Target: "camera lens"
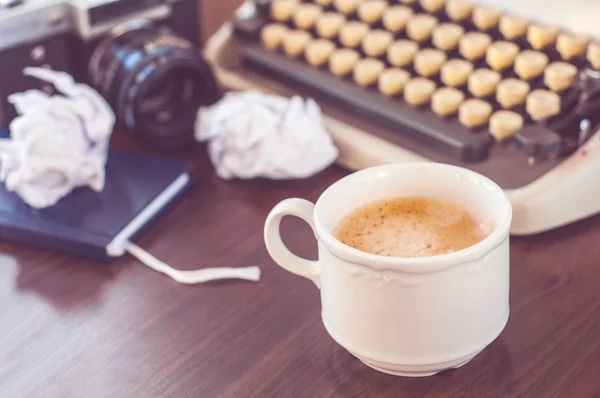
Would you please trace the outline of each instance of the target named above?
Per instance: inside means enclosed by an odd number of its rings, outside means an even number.
[[[194,141],[194,125],[198,108],[214,103],[221,96],[212,70],[192,43],[178,36],[166,27],[156,26],[150,21],[134,20],[115,28],[98,44],[91,56],[89,66],[89,75],[91,83],[107,100],[113,108],[120,123],[149,142],[163,148],[174,148]]]

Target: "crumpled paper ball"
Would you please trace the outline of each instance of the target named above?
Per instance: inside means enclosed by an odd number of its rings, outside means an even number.
[[[39,68],[25,68],[24,74],[52,84],[61,95],[50,96],[39,90],[31,90],[11,95],[8,99],[15,107],[19,116],[10,123],[10,139],[0,139],[0,181],[4,182],[7,190],[14,192],[33,208],[44,208],[55,204],[75,188],[86,186],[96,191],[102,191],[105,181],[105,170],[109,142],[115,122],[115,116],[107,102],[94,90],[86,85],[76,83],[71,76],[65,73]]]
[[[208,150],[210,158],[218,176],[223,179],[239,178],[244,179],[260,178],[279,179],[301,179],[315,174],[332,164],[338,156],[338,151],[324,127],[320,107],[311,99],[304,100],[297,96],[290,98],[264,94],[257,91],[229,92],[222,100],[211,106],[199,109],[195,130],[197,140],[201,142],[208,141]]]

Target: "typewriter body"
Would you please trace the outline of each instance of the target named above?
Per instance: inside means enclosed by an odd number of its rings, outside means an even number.
[[[462,0],[308,0],[255,0],[244,4],[230,22],[222,27],[206,44],[205,53],[222,84],[233,90],[255,89],[287,96],[297,94],[313,97],[323,109],[326,126],[341,151],[340,165],[355,170],[385,163],[412,161],[431,161],[449,163],[472,169],[493,179],[506,191],[513,205],[513,235],[525,235],[543,232],[580,220],[600,212],[600,184],[596,176],[600,173],[600,70],[600,2],[589,0],[567,2],[560,0],[480,0],[473,2]],[[319,26],[319,19],[331,18]]]

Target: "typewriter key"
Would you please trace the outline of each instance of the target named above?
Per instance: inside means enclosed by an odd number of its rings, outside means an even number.
[[[459,122],[468,128],[474,128],[486,124],[494,108],[487,102],[479,99],[468,99],[459,106]]]
[[[578,70],[574,65],[564,62],[554,62],[547,66],[544,73],[544,84],[553,91],[559,92],[571,86],[575,80]]]
[[[446,6],[445,10],[447,15],[452,21],[456,22],[460,22],[464,20],[469,17],[471,13],[474,6],[473,2],[469,0],[447,0]]]
[[[408,22],[406,28],[406,32],[409,38],[413,40],[418,42],[422,42],[430,38],[433,30],[437,24],[437,18],[434,17],[428,14],[417,14],[412,17]]]
[[[491,29],[497,25],[501,14],[499,10],[489,7],[483,6],[477,6],[473,9],[472,16],[472,20],[474,24],[478,29],[482,31],[486,31]]]
[[[514,43],[506,41],[497,41],[489,46],[486,52],[486,62],[493,70],[500,71],[513,65],[515,58],[519,52],[519,47]]]
[[[600,70],[600,42],[593,42],[588,45],[587,53],[586,56],[588,61],[594,69]]]
[[[438,73],[441,67],[446,60],[446,56],[444,52],[436,49],[427,48],[415,54],[414,63],[414,67],[416,72],[420,75],[426,77],[432,76]]]
[[[390,96],[399,94],[402,90],[404,86],[409,80],[411,76],[408,72],[402,69],[398,68],[388,68],[382,72],[379,76],[378,83],[378,89],[382,94]]]
[[[559,95],[550,91],[539,89],[529,93],[526,99],[526,112],[528,113],[532,120],[537,121],[543,120],[560,113],[561,100]]]
[[[317,39],[312,41],[306,46],[305,53],[305,57],[308,63],[314,66],[319,66],[327,62],[333,52],[335,51],[336,47],[334,43],[328,40],[324,39]]]
[[[462,56],[468,60],[473,61],[481,57],[485,54],[487,49],[492,42],[492,38],[487,34],[479,32],[469,32],[462,36],[459,42],[459,51]]]
[[[333,52],[329,60],[329,69],[332,74],[336,76],[344,76],[351,72],[356,64],[360,60],[360,56],[358,52],[354,50],[350,49],[338,49]]]
[[[307,31],[301,30],[291,30],[286,33],[283,37],[282,43],[284,51],[287,55],[291,57],[295,57],[301,54],[304,50],[310,41],[312,37]]]
[[[299,5],[300,1],[298,0],[274,0],[271,5],[271,16],[274,20],[282,22],[286,22],[290,20],[295,11]]]
[[[434,28],[432,35],[432,42],[434,46],[443,51],[448,51],[453,49],[457,47],[459,39],[464,33],[464,28],[459,25],[451,23],[442,23]]]
[[[558,32],[558,28],[546,25],[530,25],[527,32],[527,39],[533,49],[538,50],[542,49],[553,43],[556,39]]]
[[[333,0],[334,6],[336,10],[344,14],[348,15],[353,13],[357,8],[361,0]]]
[[[512,136],[523,127],[524,122],[522,116],[515,112],[506,110],[501,110],[492,114],[489,120],[489,132],[498,142]]]
[[[440,116],[447,116],[455,114],[457,112],[460,105],[464,100],[465,96],[463,92],[455,88],[449,87],[445,87],[437,90],[432,96],[431,101],[431,105],[433,112]]]
[[[526,50],[517,55],[515,59],[514,71],[522,79],[529,80],[542,74],[548,63],[549,59],[547,55],[538,51]]]
[[[323,11],[319,5],[307,3],[304,3],[299,5],[296,9],[293,14],[293,22],[297,28],[307,30],[312,28],[315,24],[318,18],[322,15]]]
[[[496,101],[504,108],[511,108],[521,104],[525,101],[526,97],[530,90],[529,84],[521,80],[513,78],[507,78],[498,83],[496,90]]]
[[[369,31],[369,27],[366,23],[358,21],[349,21],[341,26],[339,33],[339,39],[341,44],[346,47],[351,48],[357,47],[362,41],[365,36]]]
[[[407,4],[412,4],[416,3],[417,0],[399,0],[400,3]]]
[[[423,9],[430,13],[434,13],[441,9],[444,5],[445,0],[420,0],[420,4]]]
[[[367,0],[362,2],[358,5],[357,14],[360,19],[365,22],[371,24],[376,22],[380,20],[384,11],[385,11],[388,6],[388,2],[384,0]]]
[[[561,56],[565,60],[569,60],[577,56],[581,55],[585,53],[588,41],[587,36],[581,34],[569,33],[560,33],[557,38],[557,50]]]
[[[358,85],[363,86],[367,86],[371,85],[377,81],[379,76],[385,68],[385,64],[381,61],[377,59],[373,58],[368,58],[358,61],[355,65],[353,71],[353,76],[354,80]]]
[[[518,38],[526,34],[529,22],[528,20],[523,18],[512,15],[501,15],[499,23],[499,30],[505,39],[509,40],[513,40]]]
[[[405,6],[392,6],[385,11],[382,18],[383,26],[389,31],[394,33],[402,31],[405,27],[409,20],[413,15],[413,10]]]
[[[362,49],[365,54],[370,57],[378,57],[384,54],[389,46],[393,41],[393,34],[385,30],[370,30],[364,37],[362,41]]]
[[[434,82],[426,78],[422,78],[418,77],[410,80],[406,83],[403,90],[404,96],[404,100],[411,105],[416,106],[424,105],[430,101],[432,95],[436,88],[436,86]]]
[[[456,87],[463,86],[467,81],[469,76],[473,70],[473,65],[469,62],[465,60],[461,59],[452,59],[444,64],[441,68],[441,81],[446,85],[452,87]]]
[[[273,23],[264,26],[261,32],[261,41],[264,47],[270,50],[277,50],[280,46],[284,37],[288,31],[288,27],[282,24],[278,23]]]
[[[346,19],[344,15],[339,13],[333,12],[326,12],[319,17],[316,23],[316,31],[319,36],[323,38],[330,39],[336,36],[344,23],[345,23]]]
[[[397,40],[389,46],[387,52],[388,61],[392,66],[402,67],[407,65],[411,63],[419,49],[418,43],[410,40]]]
[[[333,0],[315,0],[315,4],[316,3],[324,7],[326,7],[332,4]]]
[[[493,93],[496,89],[496,87],[500,81],[501,75],[497,72],[489,69],[481,68],[476,70],[469,76],[468,81],[468,89],[471,94],[476,97],[480,98],[485,97]]]

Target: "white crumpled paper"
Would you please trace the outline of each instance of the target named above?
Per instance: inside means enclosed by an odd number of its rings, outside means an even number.
[[[338,155],[338,151],[324,127],[320,107],[311,99],[304,100],[297,96],[288,99],[280,96],[267,95],[256,91],[228,93],[221,101],[209,107],[200,109],[196,123],[196,139],[201,142],[208,141],[209,155],[219,177],[226,179],[248,179],[260,177],[274,179],[298,179],[308,177],[322,170],[334,162]]]
[[[97,92],[87,85],[76,83],[71,76],[65,73],[39,68],[25,68],[24,74],[52,84],[62,95],[50,96],[39,90],[31,90],[11,95],[8,99],[15,107],[19,116],[10,123],[10,139],[0,139],[0,181],[5,183],[7,190],[14,192],[33,208],[44,208],[53,205],[77,187],[87,186],[96,191],[102,191],[105,181],[105,169],[109,142],[115,121],[115,117],[109,105]]]

